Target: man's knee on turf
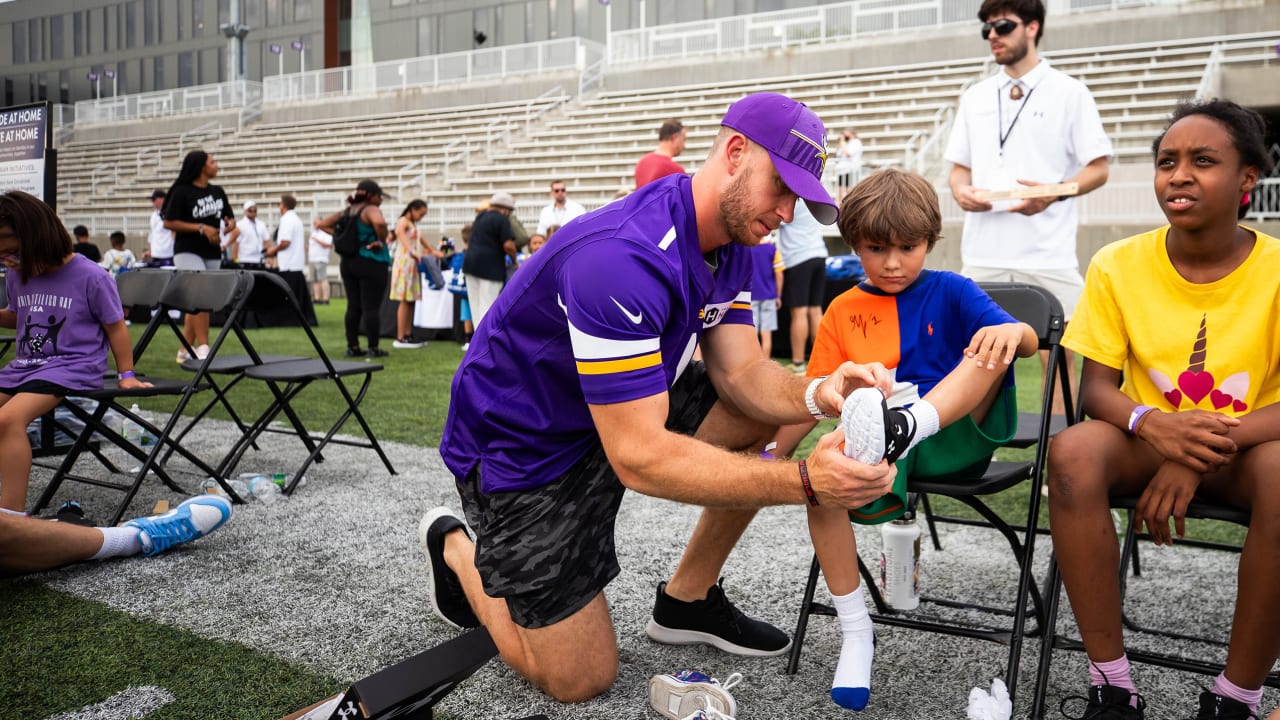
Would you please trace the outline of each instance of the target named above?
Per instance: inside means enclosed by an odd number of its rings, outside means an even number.
[[[617,657],[616,646],[612,646],[612,662],[598,657],[592,662],[558,662],[553,665],[539,666],[537,658],[531,658],[535,666],[530,672],[530,681],[557,701],[568,703],[584,702],[609,690],[617,676]],[[572,653],[566,653],[562,657],[568,657]]]

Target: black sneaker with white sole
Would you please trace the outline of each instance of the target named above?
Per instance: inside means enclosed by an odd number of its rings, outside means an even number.
[[[916,432],[915,417],[905,408],[889,408],[885,397],[881,391],[875,388],[860,388],[846,398],[841,415],[840,426],[845,436],[844,454],[866,464],[877,465],[882,459],[892,463],[904,454]]]
[[[765,622],[748,617],[729,601],[723,592],[723,577],[719,582],[710,588],[705,599],[687,602],[675,599],[665,593],[666,582],[659,583],[653,615],[646,627],[646,634],[657,642],[674,645],[706,644],[735,655],[766,657],[781,655],[789,650],[791,643],[789,636],[783,631]]]
[[[445,622],[459,629],[477,628],[481,624],[469,604],[458,577],[446,564],[443,555],[446,534],[458,529],[467,532],[462,520],[446,507],[437,507],[425,514],[420,523],[419,530],[420,547],[428,563],[428,593],[433,610]]]

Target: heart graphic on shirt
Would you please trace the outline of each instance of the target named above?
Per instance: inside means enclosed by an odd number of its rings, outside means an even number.
[[[1212,405],[1215,410],[1219,410],[1231,404],[1236,400],[1231,395],[1222,392],[1217,389],[1213,389],[1209,395]]]
[[[1238,400],[1234,400],[1232,407],[1235,412],[1239,413],[1243,413],[1248,409],[1248,405],[1244,401]]]
[[[1177,386],[1193,404],[1197,404],[1208,395],[1215,385],[1214,376],[1209,372],[1205,371],[1195,372],[1189,370],[1181,373],[1178,377]]]
[[[1174,409],[1179,408],[1183,395],[1181,391],[1176,389],[1174,389],[1164,392],[1164,395]]]

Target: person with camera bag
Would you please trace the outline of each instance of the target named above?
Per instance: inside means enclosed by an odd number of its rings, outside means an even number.
[[[390,256],[387,244],[388,227],[379,207],[384,199],[384,192],[375,180],[366,179],[359,182],[354,193],[347,198],[348,207],[342,211],[316,221],[314,227],[334,235],[333,247],[340,257],[340,273],[348,301],[344,319],[347,344],[345,357],[384,357],[389,353],[379,347],[381,305],[388,292]],[[361,349],[359,342],[359,331],[363,326],[369,349]]]

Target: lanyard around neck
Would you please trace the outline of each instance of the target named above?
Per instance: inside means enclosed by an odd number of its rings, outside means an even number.
[[[1034,91],[1034,87],[1030,88],[1022,99],[1022,103],[1014,117],[1007,131],[1002,132],[1003,125],[1002,118],[1002,93],[1003,87],[997,87],[997,103],[998,121],[997,132],[999,140],[999,150],[1001,155],[1003,155],[1003,148],[1008,138],[1011,134],[1022,112],[1029,102],[1030,98]]]

